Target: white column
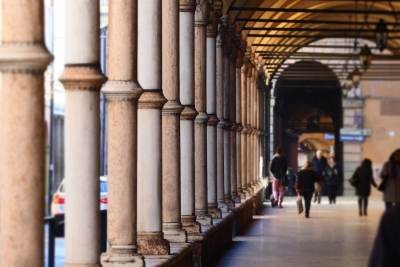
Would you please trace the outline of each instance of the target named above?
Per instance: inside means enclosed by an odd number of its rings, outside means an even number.
[[[138,123],[138,217],[138,252],[144,255],[162,255],[169,254],[170,250],[168,241],[164,239],[162,229],[162,160],[161,156],[162,150],[162,126],[161,118],[162,114],[161,110],[166,102],[162,92],[162,88],[161,55],[162,51],[161,42],[161,0],[138,0],[138,80],[144,90],[144,94],[139,98]]]
[[[217,125],[219,120],[216,114],[216,36],[218,33],[217,29],[220,15],[217,13],[213,12],[211,16],[211,22],[207,27],[207,65],[206,72],[207,76],[206,87],[206,110],[210,117],[209,121],[207,123],[207,183],[208,191],[207,189],[208,212],[216,219],[222,218],[222,214],[221,209],[218,208],[217,199]]]
[[[65,4],[65,35],[72,38],[66,38],[65,70],[59,80],[64,84],[66,101],[65,112],[65,181],[66,193],[65,216],[65,266],[100,266],[100,244],[99,236],[100,232],[99,191],[100,161],[100,125],[99,90],[106,79],[101,72],[99,61],[100,54],[99,49],[99,2],[88,0],[72,0]]]
[[[183,243],[187,241],[186,231],[182,229],[181,218],[181,197],[180,186],[181,180],[180,159],[180,115],[183,109],[179,99],[179,59],[179,0],[162,1],[162,78],[163,92],[168,102],[164,105],[162,115],[162,142],[163,146],[162,153],[162,184],[163,190],[162,194],[163,198],[163,229],[165,238],[171,242],[179,243]]]
[[[195,73],[195,107],[198,114],[195,120],[195,212],[197,221],[201,223],[201,225],[212,225],[212,216],[208,214],[207,195],[207,124],[209,117],[206,111],[206,36],[206,26],[209,20],[209,15],[211,7],[210,2],[206,0],[197,1],[195,13],[195,55],[194,59]]]
[[[108,114],[108,202],[107,225],[107,237],[109,244],[106,252],[101,257],[101,262],[104,267],[114,267],[122,265],[128,267],[144,267],[144,257],[137,253],[137,134],[137,113],[138,99],[143,91],[137,81],[137,0],[129,1],[109,0],[109,22],[108,69],[109,80],[101,91],[107,96]]]
[[[194,201],[195,197],[194,172],[194,122],[195,118],[198,114],[194,108],[194,13],[196,5],[195,0],[180,0],[180,33],[179,43],[180,55],[179,61],[180,67],[179,79],[180,83],[180,100],[185,109],[181,112],[180,123],[180,136],[181,154],[180,158],[181,168],[181,218],[184,229],[190,234],[201,233],[201,225],[196,221],[195,210],[195,205]]]
[[[224,88],[223,75],[224,71],[223,60],[223,50],[225,38],[225,33],[226,29],[224,25],[220,24],[218,30],[217,42],[216,57],[216,100],[217,108],[216,110],[219,121],[217,128],[217,197],[218,207],[224,212],[228,212],[228,206],[225,202],[224,195],[224,128],[225,123],[224,118]],[[221,17],[222,22],[227,20],[227,14]]]
[[[242,87],[241,76],[241,68],[243,64],[244,55],[244,51],[241,50],[243,44],[241,44],[236,63],[236,121],[238,125],[236,136],[236,142],[237,164],[237,191],[241,199],[245,199],[247,197],[243,191],[242,186],[242,157],[241,148],[242,150],[241,141],[241,133],[243,129],[242,123],[241,106],[241,96],[242,92],[241,85]],[[240,38],[240,34],[239,33],[237,37]]]
[[[230,131],[232,127],[232,124],[230,120],[230,58],[232,47],[232,38],[227,34],[228,32],[226,30],[226,38],[223,50],[223,105],[224,103],[223,111],[224,125],[223,123],[224,137],[223,141],[224,145],[224,194],[225,202],[228,206],[233,207],[235,206],[231,193],[231,173],[230,162],[231,158],[230,141]],[[227,20],[223,20],[223,24],[227,29],[226,21]]]
[[[44,263],[44,222],[43,218],[45,213],[44,200],[45,153],[44,88],[44,71],[52,59],[44,44],[44,33],[43,1],[13,0],[2,0],[1,40],[0,53],[1,88],[0,99],[1,104],[0,133],[0,168],[1,184],[0,188],[1,206],[0,223],[1,227],[0,236],[1,251],[0,266],[21,266],[42,267]]]

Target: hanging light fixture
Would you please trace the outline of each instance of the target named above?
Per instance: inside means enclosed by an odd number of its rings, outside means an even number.
[[[352,73],[349,73],[346,79],[345,83],[345,87],[347,90],[348,92],[351,88],[352,90],[353,84],[353,80]]]
[[[387,26],[383,19],[380,19],[376,26],[375,33],[375,35],[377,47],[380,51],[381,52],[385,49],[387,44],[388,34]]]
[[[368,44],[364,44],[364,45],[361,50],[359,54],[360,64],[362,66],[363,66],[365,72],[368,69],[371,64],[372,59],[372,55],[371,51],[367,45]]]
[[[358,87],[358,86],[360,82],[360,80],[361,74],[356,66],[355,66],[353,71],[352,74],[352,81],[354,86],[357,87]]]
[[[342,94],[343,98],[346,98],[349,90],[348,88],[347,90],[346,83],[345,81],[342,85]]]

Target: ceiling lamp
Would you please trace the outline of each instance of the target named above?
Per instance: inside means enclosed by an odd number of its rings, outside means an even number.
[[[361,50],[359,54],[360,64],[364,69],[365,72],[369,67],[371,64],[372,59],[372,55],[371,51],[367,45],[368,44],[364,44],[364,45]]]
[[[386,48],[388,36],[388,32],[386,24],[383,19],[380,19],[379,23],[376,26],[375,32],[376,44],[377,42],[377,47],[380,51],[381,52]]]
[[[349,90],[348,90],[346,86],[346,82],[344,82],[342,86],[342,94],[343,98],[346,98]]]
[[[361,73],[359,71],[357,67],[354,67],[354,69],[352,73],[352,81],[354,86],[357,87],[358,87],[358,86],[360,82]]]
[[[348,91],[352,89],[353,85],[353,80],[352,73],[349,73],[346,79],[345,83],[345,87],[347,90]]]

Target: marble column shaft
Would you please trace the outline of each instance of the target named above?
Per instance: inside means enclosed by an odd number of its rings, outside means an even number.
[[[216,110],[219,121],[217,128],[217,197],[218,207],[224,212],[228,212],[228,206],[225,202],[224,195],[224,128],[225,123],[224,118],[224,86],[223,77],[224,69],[223,49],[226,29],[224,25],[220,24],[218,30],[216,54],[216,102],[217,108]],[[226,15],[221,17],[221,20],[226,20]]]
[[[217,29],[218,25],[219,17],[218,13],[213,12],[211,16],[211,21],[207,26],[207,65],[206,72],[207,76],[206,89],[206,110],[210,117],[210,118],[207,124],[207,184],[208,192],[207,196],[208,204],[208,212],[216,219],[222,218],[222,214],[221,209],[218,208],[217,199],[217,125],[219,120],[216,114],[216,36],[218,33]]]
[[[247,164],[248,160],[247,153],[247,134],[248,130],[247,123],[247,82],[248,60],[248,55],[245,55],[243,67],[242,65],[241,70],[241,122],[243,126],[243,129],[241,133],[241,168],[242,190],[246,196],[250,196],[247,189],[248,185],[248,171]]]
[[[110,246],[107,248],[107,252],[102,255],[101,260],[103,266],[144,266],[144,258],[137,251],[137,118],[138,99],[143,91],[137,81],[137,1],[131,1],[109,0],[109,23],[108,70],[109,80],[102,90],[108,101],[108,195],[107,238]]]
[[[59,80],[64,84],[66,102],[65,107],[65,183],[67,199],[65,205],[65,266],[100,266],[100,213],[99,209],[100,197],[99,193],[100,159],[100,109],[99,102],[101,86],[106,80],[100,69],[99,11],[99,2],[88,0],[70,0],[65,5],[65,16],[68,20],[65,26],[65,36],[74,36],[65,40],[65,68]]]
[[[196,4],[195,0],[180,0],[179,25],[180,23],[179,32],[180,36],[179,41],[179,47],[180,53],[179,62],[180,100],[185,109],[181,112],[180,123],[181,154],[180,158],[181,166],[181,217],[183,228],[190,234],[199,234],[201,231],[201,225],[196,221],[195,210],[194,156],[194,120],[198,114],[194,107],[194,15]]]
[[[253,171],[252,164],[252,156],[251,137],[252,133],[251,122],[251,117],[252,95],[251,96],[252,89],[252,81],[253,65],[249,63],[248,67],[247,78],[247,89],[246,87],[247,95],[247,110],[246,114],[247,128],[247,134],[246,139],[247,147],[246,151],[247,157],[247,162],[246,166],[247,170],[247,181],[248,189],[250,194],[254,194],[254,191],[252,185],[252,175]]]
[[[164,237],[171,242],[186,242],[187,238],[186,231],[182,229],[181,216],[181,181],[180,156],[180,115],[183,109],[179,97],[179,4],[179,0],[167,0],[162,2],[162,82],[164,95],[168,101],[164,106],[162,112],[162,174],[163,218],[163,227]]]
[[[231,88],[230,79],[231,81],[230,72],[230,58],[232,47],[232,38],[227,34],[226,39],[223,51],[223,85],[224,89],[223,96],[224,105],[223,109],[224,125],[223,127],[224,131],[224,137],[223,141],[224,145],[224,195],[225,201],[230,207],[234,207],[236,202],[232,199],[231,190],[231,170],[230,166],[231,160],[230,133],[232,126],[230,118],[230,92]]]
[[[195,55],[194,59],[195,73],[195,107],[198,114],[195,120],[195,182],[195,212],[197,221],[201,223],[201,225],[212,225],[212,216],[208,214],[207,195],[207,124],[209,117],[206,111],[206,32],[206,28],[209,18],[209,14],[211,7],[208,0],[202,0],[197,3],[195,14]]]
[[[247,197],[243,191],[242,186],[242,168],[241,164],[242,160],[241,148],[241,133],[243,129],[242,123],[241,106],[241,95],[242,91],[241,87],[242,85],[241,78],[241,69],[243,62],[244,52],[241,50],[239,50],[237,59],[236,64],[236,121],[238,125],[236,133],[236,143],[237,165],[237,191],[241,199],[245,199]]]
[[[44,44],[44,32],[43,1],[13,0],[2,0],[2,21],[0,55],[1,85],[0,100],[1,104],[0,133],[0,174],[1,178],[0,197],[1,208],[0,221],[1,228],[0,235],[0,243],[1,251],[0,266],[23,266],[42,267],[44,263],[44,222],[43,218],[45,213],[44,201],[45,173],[45,154],[44,75],[44,71],[52,59]]]
[[[140,201],[138,204],[138,252],[144,255],[165,255],[170,253],[169,241],[165,240],[162,230],[162,122],[162,108],[167,101],[164,97],[162,91],[162,66],[161,62],[162,52],[161,39],[162,35],[161,14],[161,0],[138,0],[138,80],[144,91],[139,99],[138,112],[138,151],[138,198]]]
[[[236,136],[238,125],[236,122],[236,64],[238,49],[237,45],[234,42],[232,45],[232,49],[230,57],[230,92],[229,97],[230,105],[229,103],[230,109],[230,119],[232,123],[232,126],[230,130],[230,170],[231,188],[231,192],[232,198],[236,204],[241,202],[240,195],[239,197],[237,190],[237,157]],[[233,25],[230,25],[229,31],[232,35],[233,29]]]

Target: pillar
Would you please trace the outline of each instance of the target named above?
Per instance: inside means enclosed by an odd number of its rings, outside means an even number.
[[[251,91],[252,93],[252,82],[253,66],[250,62],[248,66],[247,79],[247,89],[246,87],[247,95],[247,110],[246,114],[247,128],[246,144],[247,148],[246,150],[247,158],[247,165],[246,163],[247,169],[247,187],[251,196],[252,195],[254,194],[254,189],[252,186],[253,169],[252,166],[252,154],[251,139],[252,133],[251,116],[252,96]],[[247,51],[248,52],[250,57],[251,48],[248,48]]]
[[[238,50],[238,48],[235,42],[233,42],[230,57],[230,93],[229,97],[230,105],[229,103],[230,111],[230,119],[232,123],[232,126],[230,130],[230,166],[231,192],[232,198],[236,204],[241,202],[240,195],[239,197],[237,190],[237,156],[236,137],[238,126],[236,119],[236,65]],[[234,25],[229,25],[229,32],[232,36],[232,40],[234,37]]]
[[[180,129],[181,151],[180,159],[181,167],[181,219],[183,228],[190,234],[201,233],[201,225],[196,221],[195,208],[194,159],[194,120],[198,114],[194,107],[194,15],[196,4],[195,0],[180,0],[179,27],[179,44],[180,56],[179,60],[180,68],[179,78],[180,84],[180,98],[181,102],[184,107],[180,117]]]
[[[162,113],[161,109],[167,101],[164,97],[162,91],[162,76],[161,55],[162,51],[161,42],[161,0],[138,0],[138,80],[144,91],[139,99],[138,112],[138,159],[138,214],[137,218],[138,222],[138,252],[144,255],[164,255],[169,254],[170,250],[169,243],[164,237],[162,230],[162,160],[161,156],[162,152],[162,123],[161,119]]]
[[[207,124],[207,184],[208,192],[207,196],[208,206],[208,212],[216,219],[222,218],[222,211],[218,208],[217,199],[217,125],[219,120],[216,114],[216,36],[218,33],[217,29],[219,21],[219,14],[215,12],[212,12],[210,23],[207,26],[207,65],[206,72],[207,76],[206,89],[206,110],[210,117],[210,118]]]
[[[206,30],[206,26],[209,20],[209,15],[211,6],[208,0],[197,1],[195,13],[195,55],[194,59],[195,71],[195,108],[198,114],[195,120],[195,126],[194,128],[195,134],[195,213],[198,221],[202,225],[212,225],[212,216],[208,214],[207,195],[207,124],[209,117],[206,111]]]
[[[143,91],[137,81],[137,1],[129,1],[109,0],[109,23],[108,68],[109,80],[102,90],[108,101],[108,190],[107,237],[109,244],[107,252],[102,255],[101,260],[103,266],[144,266],[144,257],[137,253],[137,164],[137,113],[138,99]]]
[[[254,185],[257,190],[257,163],[258,159],[257,144],[257,124],[256,120],[257,106],[257,83],[256,85],[257,79],[257,72],[256,65],[253,71],[252,94],[253,103],[252,108],[252,129],[253,127],[252,136],[252,141],[253,161],[252,167],[253,169],[253,187]]]
[[[162,172],[163,220],[163,230],[165,238],[171,242],[187,242],[186,231],[182,229],[181,216],[181,194],[180,190],[181,184],[180,155],[180,115],[183,109],[179,97],[179,4],[179,0],[164,0],[162,3],[162,82],[164,95],[168,101],[164,106],[162,112]]]
[[[224,62],[223,57],[223,52],[225,39],[226,25],[227,15],[222,15],[221,20],[226,22],[222,24],[219,24],[217,40],[216,57],[216,101],[217,109],[216,107],[217,117],[219,120],[217,127],[217,197],[218,207],[224,212],[228,212],[228,206],[225,202],[224,193],[224,127],[225,123],[224,118],[224,91],[223,72],[224,74],[223,66]]]
[[[45,151],[44,106],[44,71],[52,59],[44,44],[44,34],[43,1],[33,1],[23,0],[19,1],[9,0],[2,0],[2,34],[0,50],[1,91],[0,150],[0,165],[1,185],[0,190],[1,202],[1,226],[0,239],[1,247],[0,266],[24,266],[41,267],[45,264],[43,260],[44,250],[44,222],[43,218],[45,213],[44,201]]]
[[[99,2],[87,0],[72,0],[65,4],[65,17],[67,21],[65,25],[66,35],[74,38],[66,38],[65,49],[65,68],[59,80],[64,84],[66,102],[65,109],[65,182],[67,199],[65,206],[65,266],[100,266],[100,243],[99,236],[100,232],[99,191],[100,161],[100,111],[99,102],[101,86],[106,80],[100,69],[99,19]]]
[[[226,32],[225,42],[223,52],[223,114],[224,122],[223,120],[224,139],[223,137],[224,149],[224,195],[225,203],[229,205],[227,206],[234,207],[236,202],[232,199],[231,190],[231,172],[230,163],[231,159],[230,142],[230,133],[232,126],[230,118],[230,85],[230,57],[232,50],[232,39],[230,35]],[[227,29],[226,20],[223,20],[223,24]]]
[[[236,133],[236,143],[237,165],[237,190],[238,194],[241,199],[245,199],[247,195],[243,192],[242,185],[242,178],[241,163],[242,159],[241,148],[241,133],[243,129],[242,123],[241,108],[241,85],[242,87],[241,78],[241,68],[243,64],[244,55],[244,51],[241,50],[240,34],[237,34],[239,49],[236,64],[236,119],[238,127]]]
[[[242,189],[243,193],[248,197],[251,195],[248,189],[248,167],[247,165],[248,161],[247,150],[248,152],[247,139],[248,130],[247,121],[247,75],[249,62],[249,54],[246,52],[244,56],[244,63],[241,68],[241,117],[243,129],[241,133],[241,169]],[[243,45],[246,45],[245,41]]]

